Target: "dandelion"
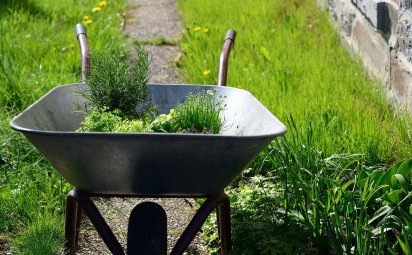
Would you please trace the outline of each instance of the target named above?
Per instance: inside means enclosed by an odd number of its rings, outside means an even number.
[[[92,23],[92,20],[90,19],[88,19],[83,22],[88,25]]]
[[[208,28],[204,28],[203,31],[204,33],[208,33],[209,31],[209,29]]]
[[[103,7],[107,5],[106,1],[100,1],[99,3],[99,7]]]
[[[194,29],[195,32],[197,32],[201,31],[201,27],[200,26],[196,26]]]
[[[124,11],[122,14],[123,17],[126,17],[127,15],[126,11],[125,13]]]
[[[89,17],[91,16],[87,16],[87,15],[83,17],[83,20],[86,21],[92,18]]]
[[[204,78],[205,77],[209,77],[209,76],[211,72],[209,69],[207,71],[206,69],[203,73]]]
[[[101,7],[97,6],[97,7],[92,8],[92,12],[97,12],[101,11]]]
[[[70,49],[74,49],[74,44],[72,42],[69,47]]]

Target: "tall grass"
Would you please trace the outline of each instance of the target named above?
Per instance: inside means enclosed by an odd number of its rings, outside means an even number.
[[[12,242],[13,251],[22,254],[54,254],[62,242],[62,215],[64,211],[64,197],[70,187],[30,143],[21,135],[11,130],[8,124],[11,118],[29,105],[56,85],[78,82],[80,75],[80,55],[74,31],[75,24],[83,21],[85,16],[89,16],[92,21],[87,27],[91,49],[119,46],[125,40],[121,36],[120,25],[123,20],[121,12],[126,1],[107,1],[107,6],[103,7],[100,12],[92,12],[92,8],[100,3],[99,1],[83,0],[79,1],[69,0],[22,1],[6,0],[0,2],[0,63],[0,218],[0,242]],[[45,245],[40,248],[39,242]]]
[[[333,29],[326,13],[320,12],[311,0],[278,1],[238,1],[234,0],[222,1],[179,0],[186,29],[181,45],[184,55],[179,64],[186,80],[191,83],[216,84],[218,59],[224,33],[229,27],[239,32],[229,67],[228,84],[249,90],[274,113],[282,120],[292,115],[300,132],[306,132],[306,127],[312,124],[313,139],[314,145],[328,154],[339,153],[359,153],[365,155],[364,161],[372,164],[386,162],[393,162],[411,155],[412,144],[408,130],[411,121],[398,115],[385,101],[379,83],[369,80],[358,61],[353,60],[341,46],[339,36]],[[202,75],[203,71],[209,69],[213,72],[207,77]]]
[[[388,170],[388,166],[411,156],[410,117],[387,104],[380,82],[369,79],[363,70],[361,60],[352,59],[340,44],[340,39],[330,23],[328,14],[318,10],[312,0],[272,1],[233,0],[221,1],[179,0],[186,31],[180,45],[184,55],[178,64],[189,83],[216,84],[218,58],[223,36],[228,28],[236,29],[238,35],[230,62],[228,84],[249,90],[267,107],[288,126],[289,131],[284,138],[276,140],[268,149],[259,156],[244,175],[235,182],[231,190],[234,208],[233,217],[235,227],[233,232],[235,254],[389,254],[410,253],[411,228],[410,183],[411,166],[404,173],[395,166]],[[300,238],[292,237],[288,229],[296,229],[296,223],[301,224]],[[253,181],[259,175],[264,175],[262,185]],[[205,70],[211,70],[210,76],[202,75]],[[208,241],[213,240],[213,235],[208,235]],[[259,193],[259,198],[250,198]],[[261,198],[262,194],[268,199]]]

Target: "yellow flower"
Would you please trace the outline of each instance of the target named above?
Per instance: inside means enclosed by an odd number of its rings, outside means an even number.
[[[203,31],[204,33],[208,33],[209,31],[209,29],[208,28],[204,28]]]
[[[84,22],[85,21],[91,19],[89,15],[88,17],[87,15],[83,17]]]
[[[99,7],[103,7],[107,5],[106,1],[100,1],[99,3]]]
[[[83,22],[87,25],[88,25],[92,23],[92,19],[88,19]]]
[[[126,11],[125,13],[124,11],[122,14],[123,17],[126,17],[127,15]]]
[[[74,44],[72,42],[69,47],[71,48],[69,49],[74,49]]]
[[[201,27],[200,26],[196,26],[194,29],[195,32],[197,32],[201,30]]]
[[[97,12],[101,11],[101,7],[97,6],[97,7],[92,8],[92,12]]]
[[[205,70],[203,73],[204,78],[205,77],[208,77],[210,75],[211,71],[208,69],[209,70]]]

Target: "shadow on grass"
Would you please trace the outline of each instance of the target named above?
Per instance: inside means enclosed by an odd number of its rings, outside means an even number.
[[[27,0],[3,0],[1,1],[0,2],[0,17],[7,14],[11,14],[17,11],[20,11],[28,14],[32,16],[47,18],[51,16],[46,12],[33,1]]]

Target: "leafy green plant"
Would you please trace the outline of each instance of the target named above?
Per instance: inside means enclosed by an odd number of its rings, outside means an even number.
[[[221,98],[219,102],[215,100],[215,91],[209,90],[205,91],[202,91],[196,94],[189,94],[184,102],[176,107],[171,121],[174,128],[177,132],[192,133],[208,133],[217,134],[221,131],[224,124],[220,117],[220,113],[224,108],[224,98]]]
[[[170,110],[169,114],[162,114],[153,119],[154,112],[146,113],[139,119],[132,119],[125,115],[118,109],[111,111],[106,107],[99,109],[93,109],[90,113],[86,113],[85,121],[81,122],[81,127],[76,131],[81,132],[142,132],[195,133],[211,133],[216,134],[221,131],[223,124],[220,118],[220,113],[223,109],[224,98],[217,102],[212,91],[204,91],[197,94],[189,94],[184,102],[175,108]]]
[[[81,127],[76,132],[141,132],[146,131],[146,125],[144,121],[139,119],[130,120],[124,117],[121,111],[117,109],[113,111],[109,111],[105,106],[102,110],[94,109],[86,116],[85,120],[81,123]]]
[[[409,240],[411,236],[407,233],[410,228],[410,201],[411,191],[410,187],[411,161],[400,162],[388,170],[384,165],[367,166],[363,161],[363,156],[358,154],[335,154],[328,156],[314,147],[311,136],[312,132],[309,127],[304,138],[297,133],[296,124],[291,120],[289,124],[292,139],[283,139],[275,140],[265,156],[268,160],[266,167],[270,165],[272,170],[266,170],[266,174],[274,176],[277,183],[283,183],[284,214],[285,222],[291,217],[301,219],[305,226],[311,234],[313,243],[320,254],[333,252],[337,254],[398,254],[408,249],[402,240]],[[299,214],[291,213],[296,210]]]
[[[147,83],[149,67],[149,63],[148,54],[140,45],[136,43],[135,48],[137,52],[137,58],[134,64],[130,68],[128,59],[129,55],[123,50],[112,49],[109,53],[106,51],[96,51],[91,54],[91,70],[90,75],[87,79],[88,90],[78,92],[91,103],[93,108],[103,111],[104,108],[110,111],[120,110],[125,115],[129,117],[139,118],[144,116],[150,107],[148,104],[148,90]]]

